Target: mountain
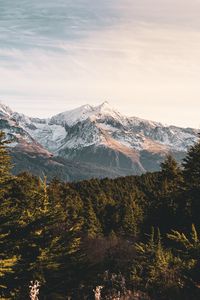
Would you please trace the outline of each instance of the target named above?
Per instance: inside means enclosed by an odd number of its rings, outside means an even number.
[[[37,174],[41,172],[45,173],[48,168],[52,169],[53,175],[62,174],[62,179],[72,180],[81,178],[100,177],[114,177],[135,174],[139,174],[149,171],[157,171],[161,162],[168,153],[173,154],[179,161],[183,158],[188,148],[197,140],[198,130],[190,128],[182,128],[174,126],[168,126],[163,124],[134,117],[127,117],[111,107],[107,101],[98,106],[85,105],[69,111],[63,112],[48,119],[31,118],[19,113],[13,111],[7,106],[0,104],[0,129],[6,132],[8,138],[13,140],[11,147],[14,159],[16,163],[16,172],[21,171],[20,155],[26,155],[25,166],[29,166],[29,170]],[[61,168],[58,173],[56,166]],[[65,176],[71,170],[71,175]],[[31,157],[31,163],[28,163]]]
[[[34,121],[39,127],[39,124],[45,124],[46,120],[32,119],[22,114],[14,112],[7,106],[1,103],[0,104],[0,130],[5,132],[8,140],[10,140],[9,147],[13,162],[13,171],[16,175],[21,172],[28,171],[36,175],[41,176],[47,175],[49,180],[55,177],[68,181],[88,179],[94,177],[102,178],[106,176],[111,177],[117,177],[119,174],[100,166],[96,167],[86,163],[74,162],[56,156],[44,147],[34,138],[30,132],[37,130],[37,128],[34,124]],[[52,129],[57,127],[55,126],[51,126]],[[55,136],[53,136],[54,140],[55,142]]]

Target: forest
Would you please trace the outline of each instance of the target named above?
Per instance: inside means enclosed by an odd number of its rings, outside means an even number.
[[[49,182],[47,177],[39,178],[25,172],[16,176],[12,175],[12,164],[5,136],[1,131],[0,136],[0,299],[5,300],[11,299],[20,300],[30,299],[29,290],[30,282],[36,280],[40,283],[38,299],[58,300],[70,299],[74,300],[95,299],[180,300],[195,300],[200,299],[200,140],[190,148],[181,164],[177,163],[172,156],[168,155],[162,164],[159,172],[149,173],[139,176],[132,176],[114,179],[93,179],[86,181],[69,183],[60,181],[56,178]],[[95,296],[98,288],[100,289],[101,298]]]

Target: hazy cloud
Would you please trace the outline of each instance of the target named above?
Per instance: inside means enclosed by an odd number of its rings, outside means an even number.
[[[47,116],[75,106],[84,104],[88,102],[94,104],[107,99],[125,113],[181,125],[199,126],[200,96],[200,20],[198,14],[200,10],[200,1],[178,0],[105,0],[99,1],[79,0],[73,1],[65,0],[49,1],[8,0],[0,2],[0,98],[14,108],[30,114]]]

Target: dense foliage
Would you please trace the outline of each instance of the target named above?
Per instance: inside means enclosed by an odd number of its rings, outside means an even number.
[[[200,142],[193,146],[189,151],[181,166],[169,155],[162,164],[160,172],[115,179],[92,180],[73,183],[64,183],[55,179],[48,183],[48,178],[38,178],[26,173],[16,176],[12,176],[10,159],[7,151],[3,133],[0,133],[0,295],[1,299],[12,299],[21,300],[29,298],[29,284],[31,280],[38,280],[41,285],[39,299],[65,299],[70,296],[74,299],[94,299],[93,289],[99,285],[103,285],[102,294],[103,299],[111,299],[118,293],[127,295],[127,299],[136,299],[169,300],[200,299],[200,291],[200,226]]]

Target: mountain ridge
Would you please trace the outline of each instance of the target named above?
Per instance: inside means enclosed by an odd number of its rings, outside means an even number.
[[[39,155],[45,155],[51,157],[61,157],[67,161],[76,162],[90,165],[92,174],[92,169],[98,168],[110,171],[105,173],[105,177],[112,171],[116,176],[141,174],[147,171],[155,171],[159,169],[159,165],[166,155],[171,153],[179,160],[184,157],[184,154],[193,143],[197,140],[198,130],[191,128],[183,128],[172,125],[168,126],[161,123],[142,119],[135,117],[128,117],[111,107],[109,103],[106,101],[100,105],[94,106],[87,104],[77,108],[60,113],[47,119],[33,118],[17,112],[13,112],[8,106],[0,103],[0,118],[1,124],[0,129],[6,131],[8,137],[13,134],[15,141],[13,147],[14,151],[19,149],[23,152],[34,152]]]

